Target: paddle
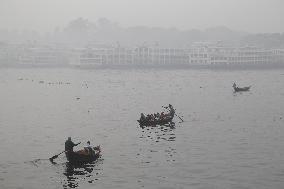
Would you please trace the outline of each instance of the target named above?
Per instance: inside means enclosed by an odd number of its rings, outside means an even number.
[[[180,116],[175,113],[176,117],[177,116],[183,123],[184,121]],[[166,109],[169,107],[167,107],[161,106]]]
[[[184,121],[180,116],[175,113],[176,116],[179,117],[179,118],[183,123]]]
[[[60,155],[65,152],[65,150],[63,151],[62,152],[58,154],[53,156],[54,157],[49,158],[49,159],[52,163],[54,159],[55,159]]]
[[[49,158],[49,159],[52,163],[54,159],[58,158],[58,156],[67,151],[64,151],[66,150],[62,151],[62,152],[58,154],[53,156],[54,157]],[[79,142],[79,143],[74,146],[76,146],[80,144],[82,142]]]

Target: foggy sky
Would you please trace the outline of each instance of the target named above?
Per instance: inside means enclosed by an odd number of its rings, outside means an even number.
[[[244,31],[257,33],[274,32],[284,32],[284,26],[283,22],[284,14],[284,0],[0,0],[0,29],[30,29],[43,32],[52,31],[57,27],[63,27],[70,21],[79,17],[82,17],[91,21],[95,21],[101,17],[105,17],[125,27],[141,25],[153,27],[174,27],[185,30],[192,29],[204,29],[209,27],[222,26],[226,26],[234,30]]]

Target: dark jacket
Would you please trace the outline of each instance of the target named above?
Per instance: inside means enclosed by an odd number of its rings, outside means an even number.
[[[77,145],[78,144],[73,143],[71,140],[67,140],[65,143],[65,151],[69,152],[73,152],[73,147]]]
[[[174,117],[175,113],[175,111],[171,106],[170,111],[170,116],[173,117]]]

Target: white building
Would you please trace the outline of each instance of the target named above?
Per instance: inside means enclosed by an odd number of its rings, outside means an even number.
[[[20,50],[15,50],[14,57],[18,58],[19,62],[26,65],[66,65],[68,64],[82,66],[132,66],[212,66],[217,65],[238,66],[257,65],[284,64],[284,49],[265,49],[249,46],[240,47],[224,46],[220,43],[195,43],[189,48],[161,48],[157,46],[152,47],[146,46],[141,46],[133,48],[117,46],[96,46],[81,48],[69,49],[51,45],[47,46],[32,46],[27,45],[20,46]],[[3,52],[0,48],[0,60],[3,56]]]
[[[266,49],[249,46],[241,47],[237,47],[223,46],[219,43],[197,43],[191,46],[190,53],[190,64],[195,65],[235,65],[239,66],[252,65],[266,65],[284,62],[283,61],[283,50],[279,49],[278,50]]]
[[[97,48],[99,47],[81,49],[76,51],[78,61],[81,66],[89,66],[94,65],[92,66],[115,65],[145,65],[143,66],[150,65],[173,65],[188,64],[189,60],[188,51],[184,49],[169,48],[165,48],[149,47],[142,46],[142,47],[131,48],[119,47]]]
[[[177,65],[188,64],[189,58],[188,51],[185,49],[172,48],[144,47],[139,47],[134,49],[134,63],[140,65]]]
[[[50,65],[57,66],[66,65],[70,62],[68,58],[70,54],[68,49],[56,47],[57,46],[28,46],[30,45],[22,47],[18,57],[18,62],[23,65],[41,66],[46,65],[46,66]]]

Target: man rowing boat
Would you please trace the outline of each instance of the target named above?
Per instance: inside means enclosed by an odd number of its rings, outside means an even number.
[[[65,143],[65,151],[66,153],[73,152],[73,147],[79,145],[80,143],[80,142],[76,144],[72,142],[74,141],[71,140],[71,136],[70,138],[69,136]]]
[[[157,122],[169,119],[172,119],[174,117],[175,113],[175,111],[172,105],[170,103],[168,107],[163,107],[165,108],[169,108],[168,111],[170,111],[166,114],[163,113],[165,112],[158,113],[152,114],[148,114],[145,118],[145,116],[142,112],[141,115],[139,122],[141,123],[142,122]]]
[[[169,108],[170,110],[169,115],[172,117],[174,117],[175,113],[175,111],[172,105],[170,104],[169,103]]]

